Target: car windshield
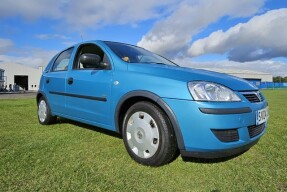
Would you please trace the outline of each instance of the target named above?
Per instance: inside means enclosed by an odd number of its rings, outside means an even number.
[[[126,62],[133,63],[143,63],[162,64],[175,66],[179,66],[178,65],[167,59],[163,57],[151,52],[139,47],[131,45],[121,43],[111,42],[105,42],[106,45],[119,57],[124,61]]]

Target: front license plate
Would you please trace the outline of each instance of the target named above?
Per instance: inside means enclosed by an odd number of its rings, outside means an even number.
[[[266,107],[266,108],[256,111],[256,125],[258,125],[266,122],[269,116],[269,107]]]

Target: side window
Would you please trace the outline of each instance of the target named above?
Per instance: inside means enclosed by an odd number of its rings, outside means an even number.
[[[107,63],[109,67],[110,66],[110,62],[108,57],[104,51],[101,48],[94,44],[88,44],[81,46],[78,50],[76,55],[76,59],[75,60],[73,69],[81,69],[79,70],[86,69],[96,69],[94,68],[89,67],[91,66],[86,66],[82,64],[79,60],[80,56],[83,54],[87,53],[94,54],[98,54],[96,55],[100,56],[101,60],[100,62]]]
[[[66,71],[68,68],[69,62],[71,57],[72,51],[73,53],[73,48],[70,48],[66,50],[61,53],[55,61],[53,65],[52,71]]]

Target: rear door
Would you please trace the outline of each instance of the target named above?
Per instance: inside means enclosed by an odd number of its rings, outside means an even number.
[[[66,78],[68,69],[68,65],[69,65],[71,61],[71,57],[73,50],[73,48],[69,48],[58,55],[58,56],[55,60],[49,71],[43,73],[43,78],[46,96],[48,100],[48,102],[52,110],[52,113],[63,114],[65,114],[66,108],[65,110],[66,95],[65,97],[66,82]]]
[[[84,44],[79,47],[75,56],[75,60],[72,69],[68,71],[67,78],[66,86],[67,98],[66,103],[67,111],[74,119],[78,119],[89,123],[91,122],[96,124],[105,128],[109,128],[111,123],[110,115],[111,99],[111,89],[113,76],[113,72],[110,61],[109,56],[98,46],[94,44]],[[101,58],[101,62],[106,62],[110,67],[106,69],[86,68],[79,61],[80,56],[86,53],[98,54]]]

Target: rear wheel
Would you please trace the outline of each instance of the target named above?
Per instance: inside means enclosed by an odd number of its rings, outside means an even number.
[[[51,124],[56,122],[56,116],[52,116],[51,111],[47,102],[44,97],[42,97],[39,99],[38,106],[38,119],[40,124],[46,125]]]
[[[177,153],[177,147],[175,135],[172,127],[165,113],[161,112],[163,111],[155,105],[151,103],[147,102],[138,102],[131,107],[127,112],[124,119],[122,132],[125,146],[130,156],[136,161],[141,164],[152,166],[160,166],[168,163],[173,160]]]

